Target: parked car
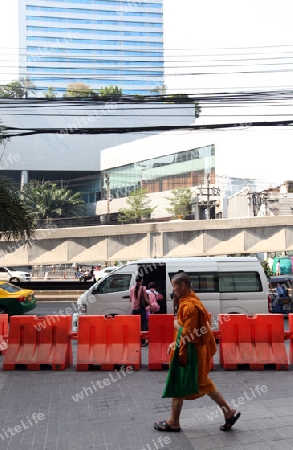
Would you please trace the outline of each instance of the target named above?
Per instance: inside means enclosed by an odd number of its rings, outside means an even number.
[[[285,314],[292,313],[293,311],[293,276],[287,275],[281,275],[279,276],[273,276],[269,278],[269,293],[271,298],[272,308],[272,313],[280,313]]]
[[[17,283],[22,282],[31,281],[31,274],[27,272],[22,271],[9,267],[0,267],[0,281],[6,281],[12,283]]]
[[[94,275],[95,281],[98,281],[103,278],[110,273],[111,273],[119,267],[116,266],[108,266],[110,267],[105,267],[105,268],[100,270],[96,270],[94,271]]]
[[[9,316],[16,315],[21,315],[29,311],[34,309],[36,306],[36,300],[35,295],[33,290],[29,289],[24,289],[7,282],[0,281],[0,314],[8,314]]]

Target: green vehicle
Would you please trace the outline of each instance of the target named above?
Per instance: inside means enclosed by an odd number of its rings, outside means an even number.
[[[36,299],[34,295],[34,291],[30,289],[24,289],[7,282],[0,282],[0,314],[8,314],[9,316],[16,315],[21,315],[29,311],[34,309],[36,306]]]

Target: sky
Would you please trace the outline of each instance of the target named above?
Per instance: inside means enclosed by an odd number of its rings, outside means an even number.
[[[255,97],[247,103],[237,102],[226,104],[224,100],[226,93],[252,92],[293,89],[293,35],[292,30],[293,0],[203,0],[164,0],[164,38],[167,93],[184,92],[201,98],[207,95],[208,101],[200,100],[202,111],[196,125],[229,122],[241,123],[242,127],[224,131],[209,132],[216,145],[216,156],[218,148],[217,172],[227,176],[254,177],[265,183],[278,184],[293,177],[291,166],[286,163],[292,159],[293,141],[293,127],[256,128],[251,126],[251,121],[293,119],[293,108],[291,100],[283,100],[279,93],[273,101],[256,102]],[[0,0],[0,76],[4,74],[8,58],[12,61],[18,44],[15,15],[18,0]],[[216,93],[220,95],[220,99],[214,99]]]
[[[225,0],[208,0],[202,1],[180,0],[166,0],[164,10],[165,27],[164,32],[166,63],[172,60],[181,61],[181,69],[167,68],[165,82],[167,88],[195,95],[218,93],[293,89],[293,35],[292,30],[293,0],[249,0],[245,1]],[[242,123],[243,127],[209,132],[216,145],[216,172],[224,176],[252,177],[257,179],[259,187],[267,188],[293,178],[292,166],[287,161],[292,161],[293,145],[293,127],[251,127],[250,122],[261,120],[267,121],[272,120],[293,119],[293,109],[292,100],[281,101],[278,95],[274,102],[259,102],[251,101],[245,104],[234,103],[227,105],[221,101],[205,104],[201,102],[202,112],[195,124],[218,123]]]

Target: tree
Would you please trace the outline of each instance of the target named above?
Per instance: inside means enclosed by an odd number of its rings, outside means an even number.
[[[102,100],[118,100],[122,95],[122,89],[118,88],[118,86],[110,85],[105,87],[100,88],[99,93]]]
[[[19,81],[13,81],[3,86],[1,90],[1,97],[8,98],[23,98],[24,96],[24,91]]]
[[[57,184],[50,181],[41,181],[31,180],[28,184],[24,186],[22,193],[24,201],[30,211],[30,216],[36,223],[41,220],[46,219],[79,216],[83,215],[85,210],[85,203],[80,192],[74,192],[66,187],[58,188]]]
[[[64,97],[79,98],[91,98],[94,92],[89,85],[86,84],[81,82],[76,82],[68,85]]]
[[[171,190],[173,197],[164,197],[169,201],[171,206],[168,208],[166,208],[167,211],[172,213],[176,218],[181,217],[179,218],[186,219],[187,215],[191,213],[192,193],[190,188],[178,188]]]
[[[31,93],[35,95],[36,85],[31,81],[29,77],[22,77],[17,81],[13,81],[5,85],[0,88],[0,97],[9,98],[24,98],[28,99],[29,93]]]
[[[28,76],[26,77],[21,77],[19,80],[20,85],[23,90],[24,96],[27,99],[29,95],[30,94],[31,94],[35,95],[36,85],[32,82]]]
[[[29,210],[22,200],[19,195],[19,191],[13,188],[13,182],[6,177],[0,176],[0,238],[4,238],[5,240],[22,241],[23,243],[28,242],[35,236],[35,228],[29,216]]]
[[[155,208],[150,206],[151,200],[147,197],[147,193],[145,189],[138,189],[129,194],[125,202],[129,205],[129,208],[120,208],[118,211],[118,221],[125,223],[140,223],[143,218],[150,218],[151,214]]]
[[[52,86],[49,86],[48,89],[48,91],[44,93],[45,97],[45,98],[50,99],[56,98],[56,95]]]
[[[153,89],[150,91],[158,95],[166,95],[167,90],[167,86],[164,84],[157,86]]]

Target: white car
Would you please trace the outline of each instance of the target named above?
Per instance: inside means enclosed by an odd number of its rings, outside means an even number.
[[[110,266],[108,267],[103,268],[105,269],[98,270],[94,270],[94,277],[96,281],[98,281],[103,278],[107,275],[112,272],[118,268],[117,266]]]
[[[31,281],[31,274],[27,272],[22,271],[9,267],[0,267],[0,281],[6,281],[12,283],[26,282]]]

